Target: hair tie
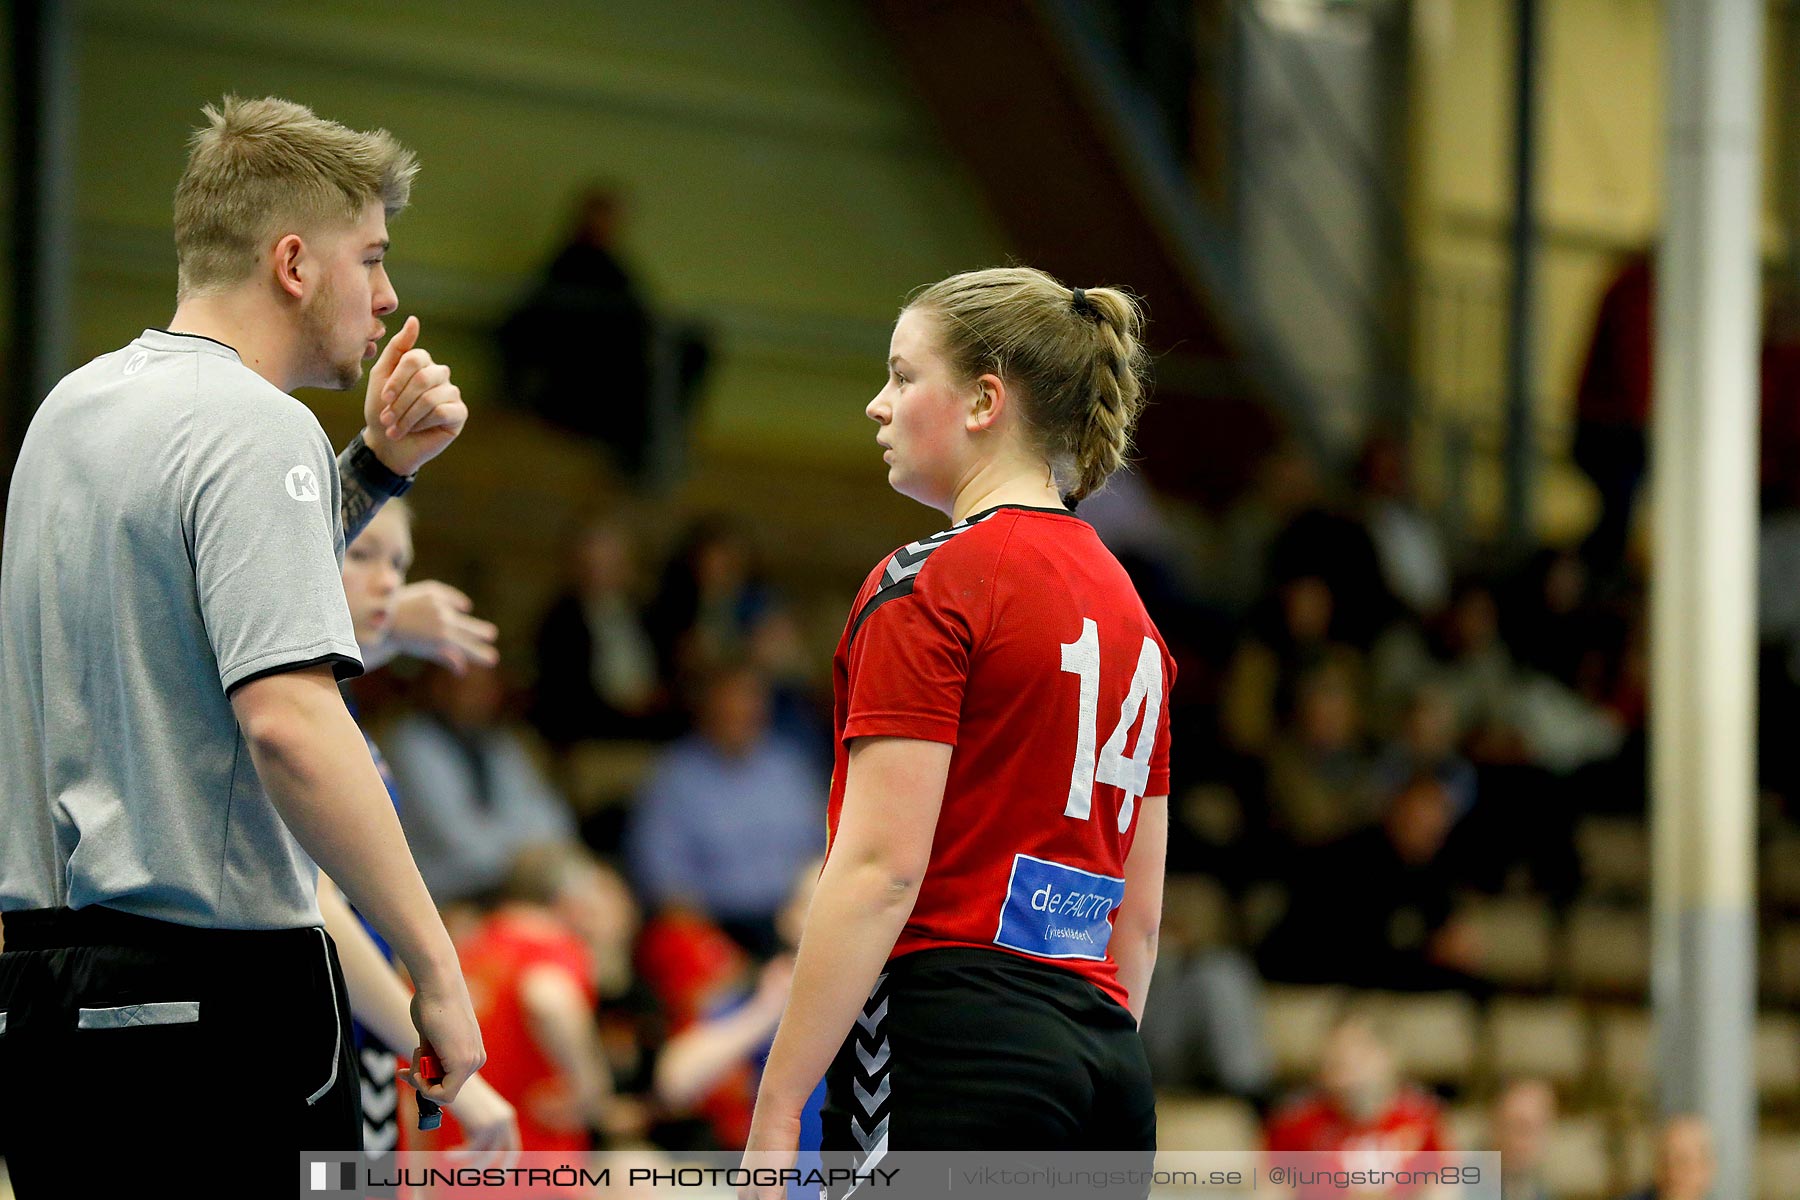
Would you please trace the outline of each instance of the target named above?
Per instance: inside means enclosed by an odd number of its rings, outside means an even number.
[[[1086,291],[1082,288],[1076,286],[1072,291],[1072,298],[1071,303],[1072,309],[1076,314],[1089,317],[1096,315],[1096,310],[1088,299]]]

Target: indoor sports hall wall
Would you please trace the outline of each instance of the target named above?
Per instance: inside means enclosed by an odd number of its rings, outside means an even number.
[[[629,198],[622,242],[639,283],[659,311],[709,326],[715,348],[687,487],[646,521],[652,541],[688,509],[735,508],[760,526],[774,566],[801,585],[838,586],[891,546],[933,528],[930,515],[887,491],[862,406],[879,387],[891,320],[908,290],[959,268],[1004,260],[1005,249],[962,167],[950,157],[878,32],[849,0],[621,4],[544,0],[514,7],[412,0],[374,6],[347,3],[91,0],[78,6],[75,318],[78,361],[115,347],[142,327],[164,323],[173,309],[172,193],[201,105],[228,92],[283,95],[355,127],[385,126],[418,152],[422,165],[411,209],[394,223],[390,270],[406,312],[421,315],[427,346],[453,367],[476,416],[470,434],[417,491],[422,572],[459,579],[510,629],[524,627],[556,580],[561,539],[580,507],[595,503],[595,455],[501,408],[506,392],[491,333],[569,232],[574,196],[594,182],[616,187]],[[304,394],[339,445],[359,426],[359,396]],[[581,357],[584,346],[544,344],[543,354]],[[609,365],[590,363],[600,393]]]
[[[1510,0],[1424,0],[1415,5],[1408,119],[1412,144],[1407,209],[1415,265],[1414,370],[1427,395],[1420,416],[1419,464],[1434,485],[1445,465],[1432,452],[1460,424],[1475,444],[1466,500],[1479,528],[1497,529],[1502,506],[1506,315],[1511,238],[1515,6]],[[1592,521],[1587,483],[1566,462],[1573,421],[1573,397],[1599,297],[1623,257],[1654,239],[1662,214],[1666,72],[1664,5],[1653,0],[1561,0],[1539,6],[1537,137],[1538,250],[1535,390],[1541,446],[1550,464],[1539,490],[1540,531],[1550,537],[1575,536]],[[1792,5],[1771,1],[1767,7],[1766,98],[1763,119],[1764,254],[1772,281],[1792,260],[1794,198],[1799,192],[1791,127],[1794,117]]]
[[[633,200],[625,240],[645,287],[664,307],[714,324],[720,353],[702,435],[707,443],[784,458],[835,459],[866,448],[860,399],[877,387],[888,322],[905,291],[957,267],[998,259],[1003,249],[959,167],[948,158],[879,39],[852,3],[822,0],[715,3],[599,4],[562,0],[507,6],[411,1],[388,4],[95,1],[79,5],[78,346],[83,356],[112,347],[131,329],[165,320],[171,307],[170,196],[200,104],[227,91],[282,94],[356,127],[385,125],[418,151],[423,164],[413,207],[396,225],[392,270],[406,311],[421,313],[428,337],[480,406],[503,393],[486,335],[565,232],[572,194],[594,180],[618,184]],[[580,354],[581,347],[544,346],[545,354]]]

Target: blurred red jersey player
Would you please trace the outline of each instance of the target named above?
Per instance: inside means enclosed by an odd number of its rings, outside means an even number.
[[[484,1038],[492,1049],[484,1077],[517,1108],[522,1150],[529,1152],[554,1152],[576,1165],[593,1146],[593,1131],[607,1125],[615,1099],[597,1025],[598,979],[595,947],[608,941],[610,921],[635,919],[621,881],[577,847],[546,846],[521,854],[507,885],[505,902],[460,943],[459,953]],[[440,1146],[457,1146],[464,1136],[452,1112],[447,1111]]]
[[[1393,1056],[1372,1015],[1355,1009],[1338,1018],[1325,1042],[1318,1087],[1280,1108],[1269,1118],[1265,1139],[1272,1165],[1317,1172],[1365,1171],[1396,1172],[1428,1171],[1442,1165],[1447,1142],[1441,1105],[1430,1095],[1399,1080]],[[1403,1184],[1378,1184],[1353,1194],[1400,1198],[1422,1194],[1421,1186]],[[1297,1188],[1298,1200],[1319,1200],[1346,1195],[1345,1189],[1323,1182]]]

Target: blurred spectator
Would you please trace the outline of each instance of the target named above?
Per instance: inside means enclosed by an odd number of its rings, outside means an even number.
[[[665,729],[669,695],[661,677],[655,647],[645,626],[636,589],[637,567],[631,530],[624,521],[603,519],[586,524],[573,544],[569,589],[551,606],[540,626],[536,641],[538,680],[532,706],[533,723],[552,745],[563,747],[585,740],[653,737]]]
[[[1435,522],[1420,510],[1412,494],[1406,445],[1394,436],[1379,433],[1365,442],[1358,470],[1365,523],[1377,554],[1382,577],[1390,593],[1418,617],[1439,612],[1449,598],[1450,571],[1443,537]]]
[[[772,607],[772,597],[763,582],[748,533],[731,518],[715,515],[694,522],[666,567],[647,621],[664,680],[678,681],[692,671],[720,659],[745,655],[755,629]]]
[[[1562,775],[1618,753],[1628,732],[1619,716],[1549,676],[1520,668],[1500,633],[1500,614],[1494,591],[1483,582],[1466,581],[1459,585],[1451,604],[1428,638],[1421,638],[1409,627],[1395,627],[1382,639],[1374,658],[1375,691],[1382,713],[1391,713],[1425,681],[1443,687],[1455,705],[1461,734],[1476,765],[1536,765]]]
[[[1386,584],[1376,547],[1362,521],[1332,504],[1318,502],[1297,513],[1275,539],[1269,550],[1268,576],[1279,583],[1306,576],[1321,578],[1334,596],[1334,634],[1359,650],[1367,650],[1397,613],[1395,601]]]
[[[1800,495],[1800,297],[1791,282],[1772,291],[1764,318],[1760,365],[1761,400],[1760,447],[1760,476],[1765,499],[1790,507]]]
[[[573,814],[537,766],[519,731],[503,719],[504,685],[497,670],[477,667],[460,676],[433,666],[420,679],[421,710],[398,721],[384,740],[389,762],[409,802],[402,810],[403,826],[424,879],[440,906],[476,897],[502,884],[517,854],[525,847],[574,839]]]
[[[1237,616],[1248,612],[1265,594],[1271,582],[1269,554],[1277,537],[1297,515],[1319,504],[1323,488],[1312,458],[1299,445],[1287,444],[1274,451],[1260,464],[1256,486],[1230,509],[1219,527],[1217,546],[1203,580],[1209,587],[1209,596]]]
[[[1361,707],[1356,678],[1349,664],[1340,659],[1322,663],[1302,676],[1296,688],[1291,724],[1277,738],[1269,753],[1267,795],[1270,818],[1277,833],[1291,846],[1318,847],[1376,819],[1378,809],[1370,762],[1363,743]]]
[[[1318,576],[1300,576],[1278,585],[1252,618],[1252,630],[1235,651],[1224,682],[1221,717],[1228,746],[1243,754],[1262,755],[1269,751],[1282,716],[1293,707],[1301,676],[1330,660],[1355,660],[1355,652],[1332,640],[1336,602],[1329,586]]]
[[[1266,1122],[1265,1147],[1277,1164],[1288,1154],[1324,1154],[1327,1160],[1287,1160],[1287,1165],[1317,1170],[1349,1170],[1428,1171],[1437,1165],[1448,1144],[1442,1106],[1426,1092],[1401,1080],[1387,1036],[1370,1013],[1354,1007],[1336,1021],[1325,1041],[1317,1087],[1279,1108]],[[1300,1200],[1321,1200],[1344,1196],[1343,1191],[1324,1183],[1297,1191]],[[1420,1194],[1419,1186],[1401,1186],[1358,1195],[1408,1197]]]
[[[1490,1147],[1501,1155],[1502,1181],[1498,1200],[1554,1200],[1544,1179],[1544,1164],[1550,1132],[1558,1114],[1555,1092],[1547,1082],[1537,1079],[1521,1079],[1506,1086],[1495,1099],[1490,1120]]]
[[[1627,257],[1605,289],[1596,314],[1589,349],[1577,389],[1577,422],[1572,459],[1596,486],[1600,512],[1582,551],[1600,572],[1611,572],[1622,562],[1631,534],[1635,500],[1647,466],[1647,431],[1653,387],[1654,268],[1648,251],[1637,251]]]
[[[1129,572],[1152,613],[1189,607],[1194,597],[1191,556],[1181,534],[1166,515],[1156,494],[1141,473],[1130,469],[1113,475],[1104,489],[1080,503],[1080,516],[1087,521]]]
[[[1601,672],[1597,656],[1620,649],[1620,628],[1588,603],[1589,569],[1577,552],[1566,548],[1545,548],[1532,557],[1503,613],[1503,634],[1522,665],[1542,673],[1571,688],[1582,689]]]
[[[1711,1131],[1703,1117],[1689,1114],[1672,1117],[1662,1126],[1657,1137],[1651,1187],[1632,1194],[1627,1200],[1710,1200],[1716,1166]]]
[[[1182,912],[1183,879],[1170,877],[1160,947],[1141,1030],[1154,1081],[1159,1089],[1196,1088],[1227,1093],[1262,1107],[1271,1099],[1274,1060],[1263,1032],[1261,981],[1247,956],[1236,947],[1200,944]]]
[[[1412,776],[1427,775],[1442,783],[1450,797],[1452,822],[1459,821],[1474,808],[1479,788],[1476,769],[1458,750],[1457,713],[1445,688],[1428,681],[1417,688],[1403,711],[1397,736],[1384,748],[1375,765],[1375,784],[1383,794],[1395,794]]]
[[[704,333],[692,328],[667,327],[660,332],[668,339],[667,354],[657,354],[658,323],[618,254],[626,206],[620,194],[595,186],[581,196],[570,237],[521,306],[507,317],[499,331],[499,345],[509,386],[522,404],[552,424],[605,445],[624,474],[638,480],[657,465],[652,460],[658,428],[657,403],[673,406],[663,417],[673,435],[682,437],[710,357]],[[673,379],[659,378],[659,371],[673,373]],[[595,362],[606,364],[602,372],[593,371]]]
[[[1516,671],[1512,655],[1500,635],[1499,610],[1493,591],[1483,582],[1467,578],[1456,585],[1449,605],[1422,637],[1411,625],[1393,627],[1379,642],[1372,661],[1374,692],[1382,726],[1392,728],[1392,719],[1423,683],[1434,682],[1444,690],[1455,707],[1459,740],[1473,735],[1487,750],[1476,757],[1497,757],[1508,762],[1519,759],[1524,751],[1505,722],[1513,701]]]
[[[798,617],[784,604],[770,604],[751,629],[745,656],[770,686],[771,732],[829,770],[831,754],[829,665],[809,645]],[[842,622],[833,620],[832,634],[835,638]]]
[[[1346,983],[1352,986],[1396,990],[1484,989],[1469,972],[1475,960],[1468,930],[1453,916],[1457,880],[1443,851],[1451,823],[1451,800],[1443,784],[1429,775],[1413,777],[1391,800],[1382,822],[1293,860],[1285,872],[1291,892],[1287,911],[1260,949],[1262,966],[1268,978],[1297,983]]]
[[[824,779],[800,749],[770,731],[770,696],[767,682],[753,666],[739,660],[715,668],[700,678],[695,689],[696,730],[666,749],[644,785],[627,828],[625,850],[632,877],[652,907],[692,903],[760,958],[773,953],[777,945],[775,922],[797,869],[824,850]]]
[[[628,895],[616,876],[577,847],[538,847],[518,856],[504,886],[502,902],[458,948],[489,1056],[484,1072],[493,1087],[517,1107],[523,1150],[577,1153],[592,1148],[594,1131],[633,1137],[643,1128],[642,1109],[616,1097],[594,1014],[600,980],[600,963],[594,949],[615,943],[635,918]],[[456,1144],[458,1131],[452,1116],[446,1116],[444,1146]]]

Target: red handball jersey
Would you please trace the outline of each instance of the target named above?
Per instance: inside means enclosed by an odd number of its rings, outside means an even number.
[[[545,913],[504,909],[489,917],[458,950],[489,1058],[481,1073],[496,1091],[515,1106],[524,1151],[578,1153],[591,1147],[585,1122],[567,1112],[571,1084],[538,1044],[522,995],[523,981],[533,970],[546,967],[563,973],[579,988],[590,1010],[598,999],[587,945]],[[459,1145],[465,1140],[451,1110],[445,1109],[443,1146]]]
[[[1175,666],[1126,573],[1087,523],[1067,512],[1008,505],[972,516],[942,533],[902,547],[875,569],[861,589],[834,659],[836,762],[827,818],[834,840],[844,799],[849,741],[863,736],[894,736],[949,743],[954,749],[927,875],[892,955],[939,947],[986,947],[1056,964],[1083,976],[1124,1004],[1127,1000],[1108,949],[1141,797],[1168,794],[1168,697]]]
[[[1371,1180],[1388,1171],[1402,1176],[1402,1181],[1369,1187],[1370,1196],[1409,1197],[1424,1191],[1422,1184],[1404,1182],[1405,1174],[1431,1171],[1443,1166],[1447,1142],[1442,1106],[1431,1096],[1412,1087],[1403,1087],[1381,1112],[1366,1120],[1347,1114],[1324,1093],[1310,1093],[1279,1108],[1270,1118],[1264,1135],[1272,1163],[1319,1174],[1312,1183],[1297,1189],[1298,1200],[1324,1200],[1362,1192],[1347,1193],[1325,1174],[1332,1172],[1362,1172]]]

